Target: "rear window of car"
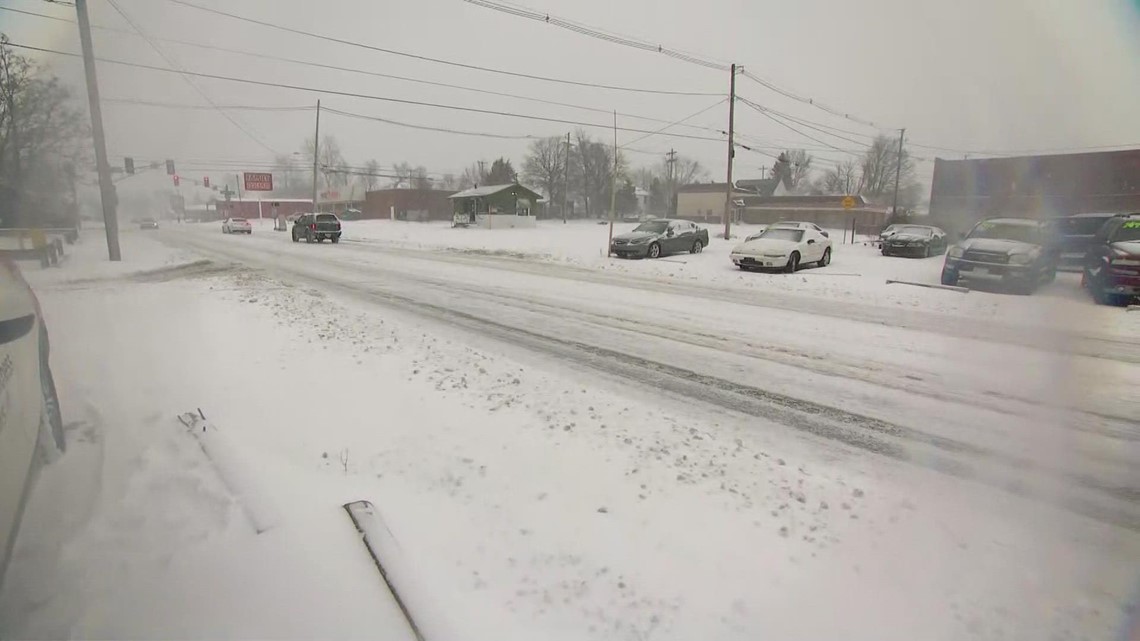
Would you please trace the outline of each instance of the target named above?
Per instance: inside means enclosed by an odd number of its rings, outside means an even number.
[[[242,218],[234,218],[233,217],[232,222],[236,222],[240,223],[243,222],[247,222],[246,219]]]
[[[1091,236],[1096,234],[1101,228],[1113,216],[1108,215],[1104,216],[1075,217],[1058,219],[1055,223],[1055,228],[1059,234],[1067,236],[1072,235]]]
[[[334,222],[338,220],[336,216],[332,214],[322,214],[317,216],[317,220],[323,222]]]

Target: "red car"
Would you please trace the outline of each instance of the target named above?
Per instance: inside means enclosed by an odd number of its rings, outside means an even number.
[[[1109,219],[1095,236],[1086,256],[1083,280],[1097,302],[1102,304],[1123,305],[1131,299],[1140,297],[1140,213]]]
[[[24,506],[40,465],[63,447],[63,429],[58,399],[48,362],[48,339],[37,299],[14,263],[0,257],[0,582],[3,577],[19,527]]]

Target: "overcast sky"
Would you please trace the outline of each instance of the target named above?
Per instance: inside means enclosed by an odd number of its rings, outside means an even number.
[[[913,142],[964,150],[1015,150],[1140,144],[1140,0],[801,0],[777,2],[754,0],[575,0],[525,0],[526,7],[725,62],[735,62],[773,83],[878,124],[884,130],[906,127]],[[689,92],[726,93],[730,74],[612,44],[456,0],[191,0],[205,6],[362,43],[476,65],[592,83]],[[724,129],[728,110],[716,97],[639,94],[534,81],[414,60],[252,25],[160,0],[115,0],[151,38],[171,38],[439,82],[464,85],[671,121],[712,106],[687,124]],[[112,164],[128,154],[142,159],[176,158],[182,174],[219,176],[236,161],[267,162],[272,152],[294,152],[313,130],[313,112],[228,112],[266,146],[260,145],[214,110],[186,110],[109,103],[103,106]],[[186,69],[288,84],[610,125],[607,114],[205,50],[158,40],[164,51]],[[507,156],[520,168],[527,140],[482,138],[418,130],[325,114],[321,132],[336,136],[351,164],[411,162],[437,173],[458,172],[475,160]],[[211,80],[194,81],[217,104],[289,107],[314,104],[421,125],[508,135],[563,136],[570,125]],[[98,71],[103,96],[202,106],[208,103],[179,76],[103,64]],[[737,127],[743,142],[773,152],[782,146],[814,149],[819,165],[844,156],[737,104]],[[635,165],[657,162],[669,148],[702,161],[713,177],[724,180],[725,143],[660,135],[638,141],[629,157]],[[862,142],[877,130],[778,95],[742,77],[737,90],[745,98],[804,120],[854,132],[842,135]],[[76,26],[0,11],[0,26],[16,42],[79,52]],[[141,37],[96,30],[97,56],[169,66]],[[0,0],[1,5],[72,19],[75,10],[37,0]],[[106,0],[89,0],[93,24],[130,29]],[[737,156],[736,177],[756,177],[771,158],[742,150]],[[63,77],[81,81],[81,63],[76,59],[42,56]],[[842,149],[856,151],[859,145],[796,125],[806,133]],[[619,126],[656,131],[664,124],[619,115]],[[921,158],[962,157],[962,153],[912,148]],[[669,131],[724,139],[713,131],[677,127]],[[932,164],[920,163],[919,178],[928,183]],[[590,131],[610,143],[613,133],[600,127]],[[619,131],[619,145],[643,135]]]

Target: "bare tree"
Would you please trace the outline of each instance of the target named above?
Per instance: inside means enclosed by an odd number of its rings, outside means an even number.
[[[679,186],[693,183],[702,180],[708,176],[708,170],[695,159],[678,155],[674,165],[674,185]]]
[[[393,165],[393,172],[394,176],[391,180],[390,186],[393,188],[400,188],[411,184],[411,179],[415,170],[413,166],[406,162],[403,162]]]
[[[579,129],[575,134],[576,142],[572,150],[570,165],[570,172],[573,183],[573,191],[582,197],[585,206],[586,216],[607,211],[610,193],[614,179],[614,151],[610,146],[592,140],[584,130]],[[627,169],[625,158],[619,153],[617,157],[617,178],[623,178]]]
[[[334,136],[327,135],[322,137],[318,162],[319,173],[321,185],[326,189],[347,185],[349,176],[347,164],[341,150],[338,142]],[[307,165],[313,164],[314,148],[314,139],[310,137],[305,140],[303,153]]]
[[[379,180],[379,175],[381,167],[379,162],[374,159],[369,159],[364,166],[364,175],[361,177],[366,191],[372,191]]]
[[[438,187],[443,190],[452,191],[456,191],[460,189],[460,179],[455,174],[447,173],[442,176],[438,184]]]
[[[419,190],[429,190],[433,188],[433,181],[428,175],[426,168],[422,166],[417,166],[412,172],[410,178],[412,188]]]
[[[793,149],[786,152],[787,159],[790,164],[790,171],[788,177],[788,188],[794,191],[797,191],[807,186],[808,181],[812,168],[813,157],[802,149]]]
[[[915,182],[914,173],[914,165],[908,151],[904,148],[900,157],[898,146],[898,139],[880,135],[876,137],[865,153],[861,163],[861,171],[862,193],[874,197],[880,197],[893,192],[895,184],[897,167],[901,187],[909,188]]]
[[[557,203],[561,206],[566,164],[566,142],[560,137],[550,137],[536,140],[532,142],[523,163],[523,178],[534,186],[538,187],[553,203]]]
[[[852,195],[862,192],[859,167],[853,159],[834,164],[834,168],[826,171],[817,183],[817,188],[825,194],[840,195]]]
[[[88,163],[88,134],[82,111],[73,102],[70,91],[55,77],[40,70],[29,60],[13,52],[5,35],[0,34],[0,218],[5,223],[32,224],[33,219],[54,217],[58,223],[77,215],[76,203],[70,198],[75,177],[75,167]]]

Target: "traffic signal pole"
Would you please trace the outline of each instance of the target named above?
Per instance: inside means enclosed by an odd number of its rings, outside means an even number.
[[[101,111],[89,19],[86,0],[75,0],[77,12],[91,118],[97,170],[109,257],[110,261],[121,261],[121,256],[116,209],[117,203],[108,160]]]

